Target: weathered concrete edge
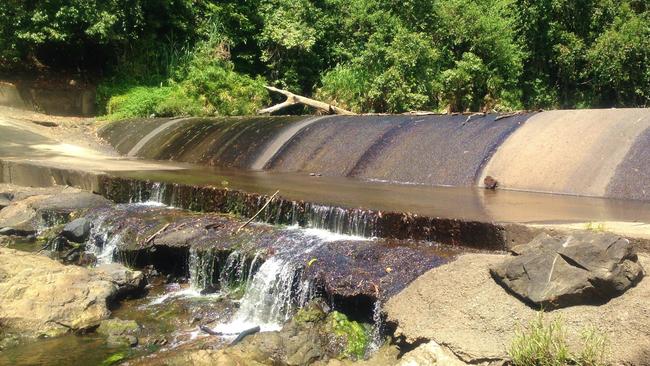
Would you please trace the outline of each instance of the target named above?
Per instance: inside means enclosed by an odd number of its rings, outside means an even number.
[[[549,229],[529,226],[525,224],[482,221],[468,221],[460,219],[422,216],[404,212],[386,212],[356,208],[338,207],[351,217],[365,217],[372,225],[367,234],[378,237],[411,240],[421,240],[479,249],[503,251],[519,244],[527,243],[538,234]],[[97,193],[117,203],[124,203],[150,200],[161,183],[145,180],[118,177],[105,173],[90,172],[74,169],[45,166],[37,163],[0,159],[0,182],[26,186],[45,187],[55,185],[71,186]],[[266,201],[266,195],[210,186],[196,186],[181,184],[168,184],[170,188],[160,201],[180,208],[202,212],[216,212],[237,214],[246,217],[252,217]],[[275,224],[291,224],[297,222],[302,225],[306,224],[307,216],[310,206],[317,204],[313,202],[287,200],[279,197],[267,209],[265,215],[268,222]],[[650,240],[646,239],[627,237],[639,251],[650,252]],[[558,233],[570,231],[557,229]]]
[[[95,114],[95,101],[96,91],[92,88],[79,89],[53,88],[44,88],[29,81],[12,82],[0,81],[0,105],[15,108],[52,114],[83,116],[91,116]]]

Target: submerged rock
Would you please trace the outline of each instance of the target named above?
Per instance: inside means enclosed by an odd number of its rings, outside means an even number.
[[[616,296],[620,295],[640,281],[643,276],[643,271],[633,247],[627,239],[611,234],[586,232],[573,234],[566,237],[554,238],[545,233],[541,234],[528,244],[514,248],[513,252],[521,254],[491,267],[490,271],[495,280],[524,301],[546,309],[582,304],[594,304],[603,303]]]
[[[103,275],[91,270],[75,266],[67,266],[45,257],[0,247],[0,323],[5,331],[28,337],[47,336],[55,336],[71,331],[83,331],[97,326],[101,320],[108,318],[110,314],[106,301],[117,291],[117,287]]]
[[[111,345],[119,346],[120,345],[137,346],[138,342],[137,334],[139,333],[140,329],[139,325],[134,320],[122,320],[118,318],[113,319],[109,319],[102,321],[96,331],[101,334],[107,337],[107,342]]]

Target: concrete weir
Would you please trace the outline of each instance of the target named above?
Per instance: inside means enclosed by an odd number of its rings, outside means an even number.
[[[490,176],[497,180],[500,188],[505,189],[585,196],[650,200],[650,185],[643,175],[648,169],[646,156],[650,122],[650,109],[612,109],[608,110],[567,110],[509,115],[357,116],[332,116],[325,118],[301,117],[265,117],[198,119],[175,120],[170,128],[167,120],[123,121],[111,124],[99,133],[123,153],[130,151],[141,158],[175,161],[278,172],[302,172],[398,183],[461,187],[482,186],[485,177]]]
[[[61,144],[28,123],[0,118],[0,136],[11,136],[11,142],[0,146],[1,182],[43,186],[55,184],[76,186],[101,193],[117,202],[135,202],[152,200],[196,211],[229,212],[249,217],[254,215],[277,189],[281,193],[256,219],[270,223],[316,227],[346,234],[432,241],[486,249],[502,249],[531,239],[536,233],[551,226],[568,230],[583,229],[593,223],[605,222],[608,228],[638,238],[638,246],[647,251],[650,238],[650,204],[644,190],[629,189],[647,184],[647,180],[629,182],[644,163],[646,127],[650,112],[644,109],[612,111],[564,111],[514,115],[440,116],[277,117],[152,119],[113,122],[100,130],[100,135],[124,155],[135,149],[140,159],[106,155]],[[539,188],[544,176],[533,170],[529,179],[508,168],[508,158],[518,165],[516,150],[548,146],[537,167],[528,166],[524,169],[548,171],[549,189]],[[591,126],[586,120],[594,120],[592,129],[605,129],[598,134],[588,135],[575,146],[581,155],[569,149],[582,129]],[[502,188],[495,191],[480,188],[482,176],[493,173]],[[582,162],[598,166],[590,171],[579,164],[567,164],[570,156],[594,157]],[[550,138],[560,133],[559,123],[577,124],[567,129],[574,137]],[[572,174],[576,181],[557,185],[555,176]],[[527,190],[566,193],[562,195],[523,192]],[[534,161],[535,153],[527,153],[521,160]],[[637,200],[609,199],[610,195]],[[617,133],[618,124],[626,128]],[[600,114],[606,122],[598,123]],[[250,170],[255,166],[265,170]]]

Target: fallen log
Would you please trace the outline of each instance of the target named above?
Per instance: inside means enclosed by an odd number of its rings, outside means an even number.
[[[263,114],[272,113],[293,105],[302,104],[325,111],[330,114],[355,115],[353,112],[334,106],[333,105],[305,97],[280,89],[270,86],[265,86],[266,89],[284,95],[288,98],[283,102],[264,109],[259,110],[257,114]]]

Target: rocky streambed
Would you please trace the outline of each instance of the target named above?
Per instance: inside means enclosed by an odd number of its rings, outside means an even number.
[[[544,308],[547,317],[563,321],[568,352],[579,352],[585,328],[593,330],[603,341],[597,364],[573,360],[569,364],[602,365],[649,365],[650,315],[644,301],[650,294],[644,268],[650,265],[647,253],[637,253],[628,239],[595,231],[542,233],[529,244],[513,247],[510,253],[479,253],[426,241],[380,239],[346,235],[326,230],[255,222],[236,215],[194,212],[167,206],[157,202],[114,203],[94,194],[67,187],[31,188],[1,185],[0,194],[0,365],[116,364],[143,365],[217,364],[222,365],[512,365],[512,346]]]
[[[115,204],[96,195],[65,187],[35,189],[4,185],[0,215],[2,245],[10,248],[0,248],[1,325],[0,364],[71,364],[83,359],[89,364],[184,364],[190,363],[247,364],[333,364],[371,360],[372,364],[395,364],[400,353],[397,344],[391,344],[392,325],[385,323],[381,305],[426,271],[447,262],[459,253],[458,249],[427,242],[370,239],[331,233],[323,230],[261,224],[228,215],[197,213],[152,203]],[[236,339],[244,331],[257,328],[262,331]]]

